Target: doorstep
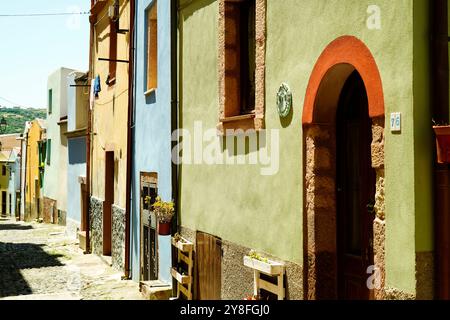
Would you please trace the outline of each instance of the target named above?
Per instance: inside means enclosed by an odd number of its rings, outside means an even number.
[[[166,283],[159,280],[153,281],[140,281],[139,285],[139,289],[143,297],[147,300],[169,300],[172,296],[172,287]]]

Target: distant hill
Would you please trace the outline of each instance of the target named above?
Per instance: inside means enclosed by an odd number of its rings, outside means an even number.
[[[0,107],[0,118],[5,117],[7,124],[6,130],[3,134],[23,133],[24,127],[26,121],[30,121],[36,118],[40,118],[45,119],[46,117],[46,109],[22,108],[18,107],[10,108]]]

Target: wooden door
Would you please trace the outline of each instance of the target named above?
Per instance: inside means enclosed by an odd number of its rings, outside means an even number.
[[[364,84],[359,74],[355,71],[348,79],[342,91],[338,108],[337,121],[337,211],[338,261],[338,294],[340,299],[355,299],[362,300],[371,298],[372,292],[367,285],[368,274],[366,269],[373,264],[373,225],[374,217],[373,208],[375,192],[375,173],[371,165],[371,121],[368,114],[368,102]]]
[[[2,191],[2,212],[1,212],[3,216],[6,216],[7,200],[7,195],[5,191]]]
[[[81,217],[81,221],[80,226],[81,230],[79,231],[86,231],[87,227],[87,214],[88,210],[87,203],[87,187],[86,183],[82,183],[80,187],[81,187],[81,197],[80,202],[81,200],[81,210],[82,208]]]
[[[198,283],[197,298],[199,300],[221,300],[221,274],[222,252],[222,243],[220,239],[206,233],[198,232],[196,238],[197,269],[197,279]]]
[[[114,202],[114,169],[115,165],[114,160],[114,152],[106,152],[105,157],[105,197],[103,211],[103,255],[107,256],[111,256],[112,246],[112,206]]]

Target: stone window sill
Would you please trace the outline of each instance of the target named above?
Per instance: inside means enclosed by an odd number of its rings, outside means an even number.
[[[230,117],[221,118],[219,123],[217,127],[218,131],[218,135],[223,136],[228,136],[232,135],[236,136],[241,133],[235,131],[241,130],[245,131],[250,130],[260,131],[262,128],[263,119],[258,117],[254,114],[249,114]],[[230,130],[230,132],[226,132]]]

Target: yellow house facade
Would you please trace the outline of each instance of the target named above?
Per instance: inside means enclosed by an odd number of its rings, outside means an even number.
[[[128,31],[130,26],[130,2],[123,0],[117,1],[110,0],[106,1],[93,1],[90,15],[91,29],[91,53],[90,70],[91,80],[95,89],[95,93],[91,93],[91,116],[90,167],[90,217],[91,233],[90,240],[92,252],[98,254],[112,257],[112,264],[117,269],[123,269],[125,258],[125,228],[127,148],[128,87],[129,55],[130,36]]]
[[[0,150],[0,215],[4,217],[10,215],[10,208],[8,186],[9,186],[10,172],[9,166],[10,162],[9,160],[11,151],[9,150]]]
[[[41,190],[43,186],[43,168],[42,164],[45,160],[45,135],[46,131],[45,126],[45,121],[40,119],[36,119],[30,122],[30,127],[26,135],[26,166],[23,172],[25,176],[25,221],[33,220],[42,217],[42,194]]]

